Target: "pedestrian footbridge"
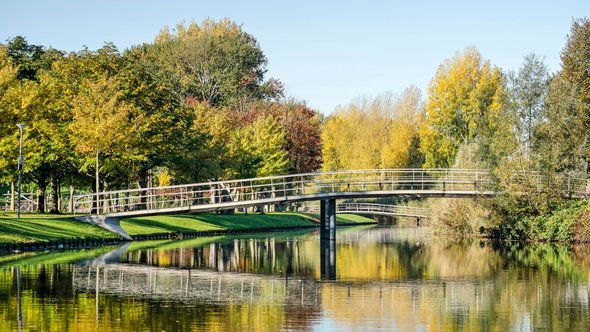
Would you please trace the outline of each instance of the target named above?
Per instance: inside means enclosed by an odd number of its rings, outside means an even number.
[[[207,212],[259,206],[342,199],[390,197],[394,196],[411,198],[432,197],[461,197],[490,196],[495,194],[488,171],[467,169],[384,169],[380,170],[361,170],[311,173],[224,181],[215,181],[173,186],[132,189],[85,194],[74,197],[74,212],[116,218],[173,213],[188,213]]]
[[[420,198],[429,197],[463,197],[492,196],[501,193],[495,188],[489,171],[473,169],[376,169],[309,173],[223,181],[213,181],[181,185],[132,189],[84,194],[73,197],[73,212],[87,215],[78,219],[96,224],[119,233],[126,238],[131,238],[118,226],[118,218],[163,214],[208,212],[299,203],[310,201],[320,201],[321,239],[335,240],[335,217],[337,212],[336,199],[358,199],[388,197]],[[570,196],[588,196],[590,191],[587,176],[554,179],[539,176],[533,173],[519,173],[515,172],[509,180],[518,187],[511,191],[526,190],[541,190],[543,181],[549,181],[553,189]],[[356,207],[356,212],[367,212]],[[392,210],[389,214],[400,213]]]

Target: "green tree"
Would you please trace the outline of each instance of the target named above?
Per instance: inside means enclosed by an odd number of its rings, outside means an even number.
[[[552,99],[548,111],[550,119],[558,131],[557,135],[564,136],[569,134],[574,142],[569,142],[576,146],[570,151],[564,149],[562,156],[567,155],[570,162],[562,168],[578,171],[583,170],[590,171],[590,134],[588,130],[590,123],[590,19],[585,18],[574,20],[564,48],[561,53],[562,67],[555,84],[551,84],[551,94],[567,94],[570,98],[566,100]],[[570,131],[572,129],[579,129],[579,131]],[[559,132],[564,130],[570,130],[569,132]],[[567,114],[564,108],[569,108]]]
[[[12,40],[2,53],[10,57],[10,63],[16,62],[20,63],[16,68],[16,76],[4,75],[11,83],[2,95],[3,112],[6,125],[6,133],[0,133],[1,139],[7,143],[0,150],[0,157],[9,169],[16,169],[16,160],[18,144],[14,128],[16,123],[22,122],[28,124],[24,134],[24,153],[26,162],[23,171],[25,179],[36,184],[38,188],[38,208],[40,212],[45,212],[45,192],[49,182],[57,178],[57,174],[65,169],[61,147],[63,142],[60,130],[64,115],[52,107],[52,99],[47,97],[47,90],[41,80],[42,75],[52,63],[59,59],[61,52],[53,51],[48,53],[40,46],[28,45],[22,36]],[[53,211],[57,209],[57,195],[53,194],[51,204]],[[11,74],[10,66],[4,65],[4,69]]]
[[[189,96],[216,106],[232,106],[243,109],[246,101],[276,96],[282,93],[282,86],[275,80],[263,82],[267,61],[255,38],[242,30],[241,26],[227,19],[216,22],[207,18],[200,26],[193,22],[186,27],[182,24],[177,24],[175,34],[168,29],[162,30],[150,50],[156,62],[161,63],[167,72],[175,76],[177,80],[176,89],[177,95],[184,100]]]
[[[18,68],[18,73],[17,78],[21,79],[38,80],[38,74],[43,69],[49,69],[54,60],[63,56],[62,52],[51,48],[47,49],[42,46],[38,45],[29,44],[24,36],[18,36],[8,40],[6,46],[9,56]]]
[[[256,176],[260,177],[286,174],[290,166],[288,154],[285,148],[286,141],[284,132],[278,123],[277,120],[270,116],[266,116],[259,119],[253,123],[251,127],[252,147],[254,150],[254,154],[257,158],[258,162],[256,166]]]
[[[524,153],[526,159],[530,158],[531,147],[533,143],[533,137],[535,129],[539,126],[544,117],[545,99],[547,95],[549,80],[549,76],[547,68],[542,59],[531,53],[525,57],[522,66],[517,73],[511,73],[509,80],[510,85],[508,89],[509,100],[509,104],[518,119],[516,129],[518,133],[519,142]]]
[[[117,75],[122,99],[132,104],[137,113],[134,117],[142,120],[141,125],[137,127],[137,154],[144,157],[129,165],[134,171],[138,186],[143,188],[148,186],[149,173],[156,167],[167,167],[173,172],[175,177],[185,180],[200,180],[201,176],[195,176],[191,161],[196,153],[195,149],[201,150],[198,145],[201,142],[190,140],[195,131],[191,129],[195,116],[194,112],[190,106],[192,102],[186,100],[177,93],[177,75],[166,71],[161,63],[155,58],[153,45],[144,45],[132,48],[124,53],[124,65]]]
[[[15,124],[18,123],[18,113],[16,107],[20,104],[17,91],[18,87],[18,82],[17,78],[18,72],[18,67],[14,65],[12,60],[8,55],[7,48],[0,44],[0,117],[3,119],[0,122],[0,176],[6,181],[14,181],[16,173],[16,161],[17,151],[15,148]]]

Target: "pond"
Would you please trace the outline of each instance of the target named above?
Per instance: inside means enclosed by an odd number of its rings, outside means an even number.
[[[385,330],[389,331],[462,330],[590,330],[590,279],[589,248],[552,245],[497,244],[485,241],[458,241],[428,236],[425,228],[406,228],[366,226],[340,228],[332,251],[321,245],[317,231],[303,231],[266,234],[136,242],[120,247],[107,247],[99,249],[0,256],[0,331],[174,331],[203,330],[222,331],[243,329],[254,330]],[[335,261],[329,265],[329,256],[323,261],[319,252],[328,252]]]

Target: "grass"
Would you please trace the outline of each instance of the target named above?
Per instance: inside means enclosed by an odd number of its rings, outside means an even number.
[[[260,229],[278,227],[295,227],[312,226],[315,224],[309,216],[299,213],[269,213],[267,214],[239,214],[229,215],[207,214],[199,214],[163,215],[122,219],[120,223],[121,227],[133,237],[135,235],[143,235],[184,232],[194,232],[224,230],[235,230]]]
[[[123,219],[120,224],[131,236],[142,235],[223,230],[240,230],[300,227],[317,225],[319,216],[315,215],[293,212],[285,212],[283,213],[221,215],[215,214],[201,214],[163,215]],[[105,239],[120,239],[119,235],[110,232],[99,227],[74,220],[72,215],[22,214],[20,222],[14,213],[0,213],[0,244],[39,243],[39,244],[56,242],[64,240]],[[346,215],[342,214],[337,216],[337,224],[349,224],[375,222],[371,219],[354,215]]]
[[[172,250],[182,248],[202,246],[211,243],[217,243],[232,242],[237,239],[250,239],[255,238],[262,239],[272,237],[276,240],[289,239],[305,234],[310,234],[310,230],[293,230],[283,231],[279,233],[264,233],[235,235],[228,235],[204,237],[190,238],[182,240],[173,239],[155,240],[148,240],[131,242],[124,252],[131,252],[139,250],[153,249],[162,250]]]
[[[308,214],[293,212],[286,212],[282,213],[250,214],[218,215],[219,214],[201,214],[163,215],[122,219],[120,224],[123,229],[128,232],[131,236],[169,233],[186,232],[194,232],[224,230],[235,230],[300,227],[317,225],[318,221],[317,216]],[[359,223],[374,222],[374,220],[364,217],[349,215],[340,215],[337,219],[338,224],[352,224]]]
[[[74,220],[72,215],[25,214],[21,214],[21,221],[17,219],[14,213],[0,213],[0,243],[10,244],[19,243],[47,243],[62,240],[101,239],[120,239],[118,235],[110,232],[99,227]]]

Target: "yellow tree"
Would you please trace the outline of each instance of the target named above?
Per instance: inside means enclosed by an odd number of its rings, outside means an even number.
[[[96,177],[96,192],[100,191],[99,168],[100,170],[99,159],[100,155],[114,157],[121,161],[117,164],[106,161],[105,170],[121,170],[120,166],[126,164],[120,160],[139,158],[133,155],[134,147],[136,141],[135,132],[140,123],[139,119],[133,119],[134,107],[121,99],[116,84],[115,77],[102,77],[93,82],[87,81],[85,86],[75,98],[73,104],[73,120],[69,127],[72,133],[72,140],[76,151],[87,156],[83,161],[82,169],[90,169],[94,158]]]
[[[391,121],[389,124],[389,138],[387,142],[383,147],[381,157],[381,168],[387,168],[421,167],[422,162],[421,154],[418,150],[419,142],[419,115],[422,105],[421,93],[416,86],[411,86],[405,90],[400,98],[395,103]]]
[[[505,149],[501,144],[500,138],[504,139],[509,138],[513,125],[511,118],[506,110],[505,104],[504,87],[500,70],[482,58],[479,52],[474,48],[467,48],[466,50],[440,65],[434,78],[430,84],[425,109],[425,119],[420,128],[421,144],[420,150],[425,154],[425,167],[449,167],[453,165],[460,146],[476,142],[485,150],[480,155],[484,159],[497,155],[499,150]]]
[[[322,146],[323,170],[351,169],[372,169],[381,167],[381,151],[389,137],[389,117],[392,112],[392,95],[387,93],[373,99],[363,98],[338,109],[335,113],[327,117],[322,127]]]

